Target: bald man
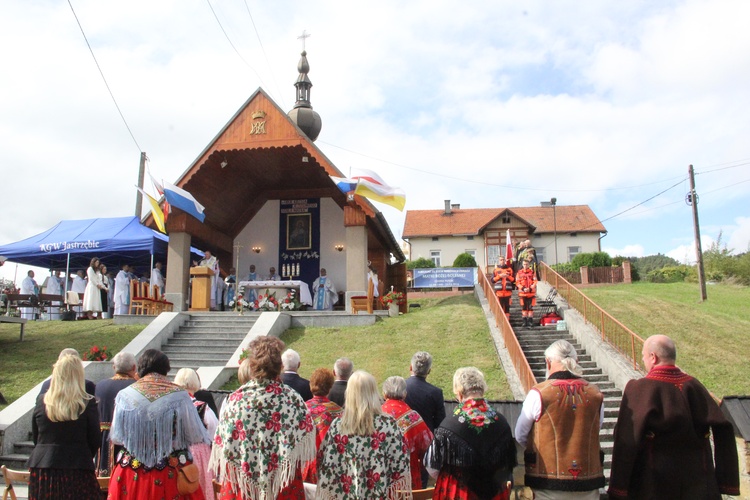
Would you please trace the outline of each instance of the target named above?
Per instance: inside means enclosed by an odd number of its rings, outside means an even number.
[[[737,450],[732,426],[726,419],[708,390],[697,380],[683,372],[676,366],[676,348],[673,340],[664,335],[655,335],[645,340],[642,352],[644,366],[648,372],[645,378],[628,382],[624,392],[615,429],[611,473],[608,492],[611,499],[721,499],[721,494],[740,495]],[[714,445],[712,454],[711,437]]]

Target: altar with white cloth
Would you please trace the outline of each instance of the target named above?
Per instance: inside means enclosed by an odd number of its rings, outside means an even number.
[[[312,298],[308,284],[302,281],[296,280],[288,280],[284,281],[240,281],[238,284],[238,289],[244,287],[245,290],[252,289],[256,289],[261,290],[260,294],[267,289],[272,293],[276,292],[276,299],[280,300],[284,298],[290,289],[296,289],[298,300],[303,304],[310,306],[312,305]]]

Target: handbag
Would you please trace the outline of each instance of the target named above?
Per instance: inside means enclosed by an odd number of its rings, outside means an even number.
[[[178,469],[177,485],[178,493],[181,495],[188,495],[194,493],[200,487],[199,478],[199,470],[197,466],[191,463]]]

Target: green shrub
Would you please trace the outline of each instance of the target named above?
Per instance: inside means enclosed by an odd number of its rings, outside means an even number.
[[[477,267],[477,263],[474,257],[468,253],[464,252],[464,253],[459,254],[456,258],[453,263],[453,267],[465,268],[470,267]]]
[[[650,271],[646,276],[645,281],[656,283],[673,283],[689,281],[689,278],[693,277],[697,280],[696,272],[692,266],[679,265],[677,266],[669,266]]]
[[[592,253],[579,253],[572,259],[571,264],[574,270],[577,270],[584,266],[591,267],[610,267],[612,264],[612,258],[605,252],[596,252]]]
[[[436,267],[433,261],[429,259],[423,258],[425,257],[421,257],[413,261],[407,261],[407,269],[424,268],[434,268]]]

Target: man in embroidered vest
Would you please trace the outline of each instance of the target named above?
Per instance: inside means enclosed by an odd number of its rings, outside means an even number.
[[[566,340],[557,340],[545,350],[545,358],[548,375],[547,380],[534,386],[528,393],[515,428],[515,438],[525,449],[525,485],[533,488],[536,500],[555,499],[582,499],[599,500],[599,491],[605,484],[602,465],[603,459],[599,441],[599,432],[603,419],[603,396],[599,389],[582,378],[575,348]]]
[[[737,449],[732,426],[726,419],[710,393],[699,381],[676,368],[676,348],[674,342],[666,335],[655,335],[645,340],[642,352],[644,365],[648,373],[643,379],[629,381],[625,388],[615,429],[611,473],[608,491],[610,499],[721,499],[721,494],[740,495]]]

